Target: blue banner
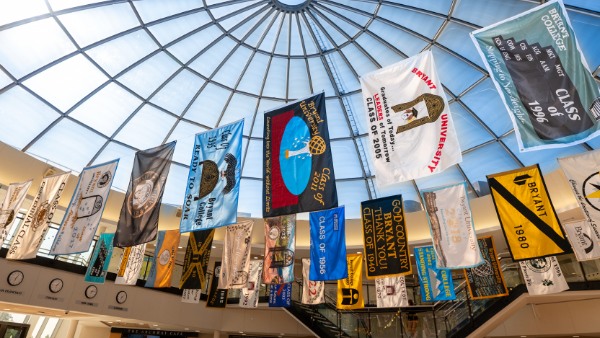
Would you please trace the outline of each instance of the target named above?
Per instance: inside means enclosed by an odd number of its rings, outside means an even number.
[[[180,233],[226,226],[237,222],[237,215],[239,188],[241,172],[241,151],[244,120],[233,123],[196,135],[188,178],[180,225]]]
[[[269,307],[290,307],[291,305],[292,283],[288,283],[284,284],[269,284]]]
[[[336,281],[348,277],[348,269],[346,259],[345,224],[345,208],[343,206],[332,209],[310,213],[310,257],[311,261],[309,278],[313,281]]]
[[[420,288],[421,298],[423,302],[431,302],[443,300],[452,300],[456,299],[452,278],[452,274],[450,269],[438,269],[436,266],[436,255],[433,246],[427,246],[425,247],[419,247],[415,248],[415,258],[420,284]]]
[[[109,265],[113,250],[113,243],[114,233],[102,233],[98,239],[85,275],[84,280],[91,283],[99,283],[101,284],[105,282],[106,273]]]

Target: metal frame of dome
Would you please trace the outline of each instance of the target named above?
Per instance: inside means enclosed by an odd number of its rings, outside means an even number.
[[[412,54],[400,47],[389,36],[381,37],[382,28],[393,34],[403,34],[419,45],[410,49],[414,51],[432,49],[444,59],[445,66],[452,62],[473,72],[475,79],[450,89],[442,77],[449,103],[466,125],[474,124],[486,137],[462,149],[467,161],[453,167],[450,174],[438,174],[435,178],[406,182],[396,187],[395,192],[406,193],[406,199],[420,200],[419,188],[438,184],[442,179],[467,181],[471,196],[480,196],[472,184],[483,179],[468,169],[479,161],[469,156],[475,157],[495,146],[505,160],[496,171],[527,165],[532,160],[552,161],[555,157],[600,148],[600,142],[594,141],[564,150],[551,151],[535,156],[519,154],[511,140],[514,135],[512,127],[497,132],[492,125],[497,119],[488,117],[481,106],[473,108],[473,95],[487,90],[488,75],[484,68],[464,50],[456,50],[461,44],[448,38],[449,31],[472,30],[482,27],[479,23],[466,20],[476,18],[477,13],[465,13],[466,6],[474,6],[473,10],[505,8],[499,15],[509,16],[545,1],[525,1],[478,3],[471,1],[450,0],[436,4],[430,1],[421,2],[423,9],[406,0],[393,1],[373,0],[309,0],[298,5],[287,5],[277,0],[233,0],[224,2],[204,0],[188,8],[181,1],[171,6],[159,1],[105,1],[54,10],[52,0],[44,1],[46,9],[13,21],[0,21],[0,41],[13,29],[48,19],[59,28],[71,45],[70,51],[22,74],[1,63],[11,57],[10,47],[0,54],[0,102],[15,88],[25,90],[25,96],[38,101],[56,116],[32,138],[15,146],[21,150],[68,167],[61,159],[68,155],[54,155],[47,150],[36,149],[60,123],[67,121],[92,133],[102,144],[84,164],[91,165],[103,159],[103,153],[110,145],[131,152],[139,149],[121,138],[127,127],[145,108],[164,115],[173,123],[165,134],[156,139],[156,144],[171,141],[180,125],[198,128],[198,132],[216,127],[231,120],[228,114],[237,95],[256,103],[245,116],[249,129],[244,135],[243,182],[262,181],[262,177],[247,173],[246,163],[251,146],[258,149],[262,138],[255,129],[266,106],[272,107],[299,98],[290,91],[291,63],[303,64],[304,94],[321,90],[319,83],[329,84],[332,88],[324,88],[328,102],[338,110],[349,133],[332,137],[332,144],[355,152],[357,159],[351,163],[360,164],[360,169],[353,174],[338,175],[337,184],[361,182],[366,190],[358,198],[369,199],[388,194],[390,190],[379,190],[375,184],[365,140],[367,135],[362,122],[361,106],[352,101],[360,96],[360,88],[343,83],[348,80],[357,81],[362,69],[383,67],[392,60],[400,60]],[[52,98],[31,88],[28,82],[63,62],[80,56],[98,72],[103,82],[62,110]],[[71,114],[110,85],[115,85],[139,104],[111,132],[105,133]],[[82,42],[75,29],[77,25],[65,22],[65,17],[118,5],[137,21],[131,27],[94,41]],[[150,39],[155,49],[117,71],[108,70],[97,57],[92,56],[94,50],[132,34],[138,34]],[[165,57],[177,68],[147,95],[123,81],[125,75],[155,57]],[[192,92],[181,111],[173,111],[155,99],[183,73],[203,83]],[[215,88],[228,94],[220,110],[211,120],[203,121],[191,116],[198,98]],[[161,38],[154,28],[195,16],[203,16],[203,23],[173,38]],[[188,56],[181,58],[175,50],[179,44],[209,30],[218,35]],[[583,0],[573,0],[567,7],[570,13],[592,20],[600,19],[600,8]],[[267,59],[262,78],[257,80],[256,90],[250,90],[242,84],[258,57]],[[274,61],[282,63],[285,74],[283,95],[274,95],[270,87]],[[224,40],[229,44],[213,68],[199,71],[196,62],[220,47]],[[241,72],[226,83],[220,80],[222,71],[235,61],[242,62]],[[593,54],[593,76],[600,83],[599,47],[590,47]],[[377,51],[368,50],[369,43],[381,47],[390,54],[383,60]],[[391,12],[415,16],[407,21],[391,19]],[[188,163],[176,159],[173,165],[187,172]],[[502,106],[498,106],[500,120],[508,118]],[[178,6],[182,8],[162,16],[161,9],[172,9]],[[299,41],[301,46],[292,53],[292,41]],[[156,13],[148,14],[146,6],[156,6]],[[244,58],[235,60],[241,49],[248,55]],[[347,202],[360,203],[354,196],[345,198]],[[425,17],[434,28],[423,28]],[[10,136],[0,138],[14,146]],[[167,203],[179,204],[177,200],[167,198]],[[340,191],[354,192],[355,186]],[[5,117],[14,112],[7,108]]]

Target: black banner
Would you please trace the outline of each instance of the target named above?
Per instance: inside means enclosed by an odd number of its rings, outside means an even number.
[[[494,246],[492,236],[477,239],[484,263],[476,267],[472,268],[464,269],[465,278],[467,282],[472,299],[483,299],[504,296],[508,295],[508,291],[506,287]]]
[[[264,154],[263,217],[269,217],[334,208],[338,203],[334,172],[327,125],[324,94],[322,93],[266,113],[264,117]]]
[[[210,256],[215,229],[213,229],[190,232],[189,238],[184,258],[184,261],[182,269],[182,275],[180,281],[180,289],[204,289],[206,284],[206,275],[207,267]]]
[[[121,211],[114,239],[114,246],[121,247],[129,247],[149,242],[156,239],[161,201],[176,143],[175,141],[163,145],[136,153],[130,182]]]
[[[228,290],[226,289],[218,289],[218,283],[220,272],[221,266],[221,262],[215,262],[212,279],[207,301],[207,307],[215,307],[222,308],[226,307]]]
[[[407,239],[407,232],[403,210],[402,195],[398,195],[361,202],[361,206],[366,269],[367,278],[372,279],[386,276],[390,276],[411,273],[411,268]]]

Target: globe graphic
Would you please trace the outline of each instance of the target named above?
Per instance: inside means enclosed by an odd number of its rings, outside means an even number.
[[[321,136],[317,135],[313,137],[312,137],[308,145],[309,145],[309,152],[314,155],[320,155],[324,153],[326,149],[326,146],[325,141]]]

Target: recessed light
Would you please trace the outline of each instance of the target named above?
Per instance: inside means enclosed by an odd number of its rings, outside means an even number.
[[[215,249],[217,247],[213,245],[212,248],[213,249]]]
[[[106,323],[112,324],[114,322],[110,321]]]
[[[360,254],[361,254],[361,251],[358,251],[355,253]]]
[[[8,308],[5,308],[2,310],[6,311],[10,311],[12,309]]]
[[[121,320],[116,320],[116,322],[121,322]]]
[[[522,338],[526,338],[528,336],[521,335],[520,337]]]
[[[177,248],[181,249],[184,247],[180,246]]]
[[[153,324],[154,328],[155,327],[159,326],[157,324]]]
[[[411,257],[415,255],[414,254],[410,254]]]

